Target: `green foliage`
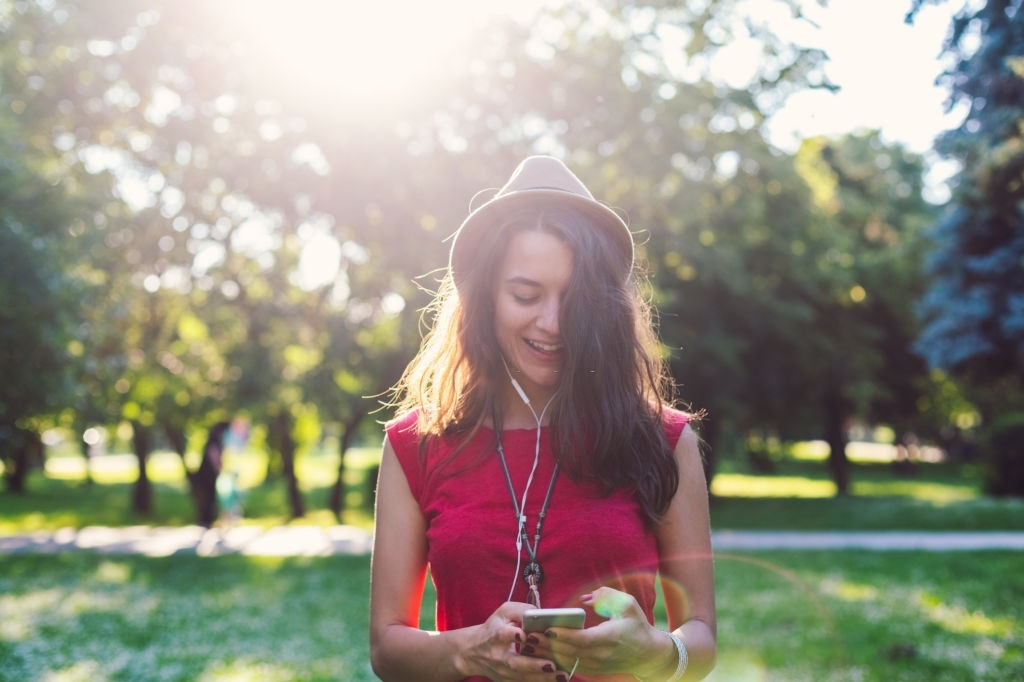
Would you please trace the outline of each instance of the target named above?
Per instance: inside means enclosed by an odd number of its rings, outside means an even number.
[[[927,284],[921,268],[925,243],[924,230],[937,214],[937,209],[923,199],[924,160],[898,144],[885,144],[877,131],[830,140],[810,140],[797,155],[809,165],[802,177],[826,176],[831,181],[817,193],[817,204],[824,214],[826,228],[834,232],[825,261],[833,272],[829,302],[818,311],[818,333],[826,339],[824,380],[842,384],[842,400],[848,411],[867,423],[886,423],[895,429],[899,438],[910,432],[935,439],[942,421],[922,419],[921,402],[939,390],[922,359],[912,348],[920,327],[913,308]]]
[[[9,428],[23,419],[44,416],[58,407],[69,392],[70,343],[84,286],[65,266],[68,256],[74,251],[73,207],[69,198],[38,176],[16,149],[4,141],[0,145],[0,234],[0,252],[3,262],[0,272],[0,373],[0,428]],[[0,117],[0,129],[5,128],[6,119]]]
[[[1015,425],[1024,406],[1020,377],[1024,375],[1024,226],[1024,75],[1020,67],[1020,54],[1024,47],[1024,4],[1019,0],[993,0],[963,8],[956,16],[945,50],[955,61],[944,77],[951,90],[950,104],[964,107],[967,113],[959,127],[946,133],[938,142],[937,150],[961,163],[953,201],[946,215],[932,227],[933,248],[929,264],[931,284],[920,304],[925,323],[916,347],[933,366],[944,368],[964,385],[964,393],[977,405],[988,426],[988,490],[1002,494],[1024,495],[1024,459],[1021,428]]]
[[[994,422],[984,428],[981,438],[981,454],[986,464],[985,491],[991,495],[1024,497],[1024,413],[1009,413],[1001,416]]]
[[[952,65],[942,78],[950,88],[950,107],[961,106],[967,113],[959,127],[944,134],[937,143],[937,151],[961,164],[950,209],[932,228],[933,249],[929,262],[930,286],[920,305],[925,325],[916,347],[934,367],[942,367],[968,385],[969,393],[989,418],[1005,410],[1020,410],[1024,402],[1018,379],[1024,372],[1024,233],[1020,232],[1024,217],[1024,78],[1018,65],[1024,43],[1024,4],[1019,0],[993,0],[969,4],[957,13],[945,49]],[[992,382],[1002,382],[1003,390],[991,391]],[[1006,383],[1005,377],[1018,378]]]
[[[46,252],[53,269],[90,285],[88,300],[38,346],[43,380],[63,381],[65,390],[40,390],[63,423],[79,432],[130,420],[179,445],[217,420],[244,412],[277,450],[316,440],[317,427],[339,433],[339,448],[358,434],[419,343],[418,316],[446,259],[447,242],[477,190],[501,182],[525,153],[563,155],[599,197],[629,216],[651,276],[668,356],[687,402],[710,411],[702,434],[759,431],[802,437],[824,429],[823,391],[839,386],[832,422],[855,414],[926,432],[911,408],[931,387],[905,346],[914,329],[904,312],[921,287],[915,276],[921,160],[870,135],[810,143],[796,160],[767,144],[761,126],[787,95],[805,88],[829,88],[822,52],[787,44],[783,35],[738,2],[634,4],[602,0],[545,8],[530,22],[497,17],[477,27],[464,51],[452,50],[429,65],[440,78],[401,103],[360,101],[344,67],[374,62],[376,46],[354,60],[337,21],[317,22],[317,13],[274,10],[274,31],[305,36],[319,51],[282,47],[269,50],[255,10],[243,12],[234,4],[142,0],[96,5],[56,0],[0,3],[0,106],[6,139],[25,141],[9,158],[32,158],[31,173],[76,198],[93,198],[64,229],[84,242]],[[761,46],[747,73],[724,80],[716,71],[734,41]],[[773,0],[775,20],[807,23],[796,0]],[[298,432],[274,419],[298,419]]]

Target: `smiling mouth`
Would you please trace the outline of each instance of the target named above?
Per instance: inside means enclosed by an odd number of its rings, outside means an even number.
[[[528,339],[524,340],[530,347],[545,353],[555,353],[561,350],[565,345],[560,343],[551,344],[547,344]]]

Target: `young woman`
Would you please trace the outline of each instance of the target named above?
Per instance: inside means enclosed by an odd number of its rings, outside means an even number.
[[[383,681],[452,682],[467,680],[562,682],[569,680],[664,682],[705,677],[716,656],[714,588],[707,496],[697,441],[686,414],[669,406],[671,386],[659,357],[649,311],[637,290],[631,233],[618,215],[597,201],[561,160],[532,156],[521,163],[507,184],[465,220],[452,243],[449,267],[434,304],[432,328],[397,388],[400,415],[387,425],[378,488],[372,571],[370,645],[374,670]],[[524,612],[539,607],[583,607],[587,621],[582,629],[554,626],[540,632],[524,631]],[[420,608],[428,567],[436,590],[436,632],[419,629]],[[671,632],[653,626],[656,577],[661,580]]]

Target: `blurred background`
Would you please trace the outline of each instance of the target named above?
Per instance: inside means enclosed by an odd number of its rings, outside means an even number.
[[[363,0],[0,0],[0,542],[10,549],[26,538],[35,549],[0,551],[0,681],[373,681],[366,643],[369,557],[364,553],[322,556],[284,538],[368,533],[388,390],[419,345],[425,307],[447,263],[448,242],[479,190],[499,187],[528,153],[556,154],[631,224],[681,404],[702,411],[718,599],[719,662],[709,681],[1024,680],[1024,583],[1019,550],[944,544],[950,530],[997,539],[1024,531],[1024,31],[1021,0]],[[754,530],[929,538],[937,547],[729,550],[718,539]],[[179,538],[171,545],[118,543],[121,537]],[[434,627],[428,581],[420,625]],[[247,537],[272,553],[242,552]],[[94,539],[113,537],[111,554]]]
[[[115,455],[130,473],[130,519],[154,519],[153,461],[160,461],[196,495],[210,448],[258,457],[258,465],[236,464],[247,487],[274,480],[282,519],[302,518],[309,512],[299,470],[314,470],[326,497],[314,505],[341,519],[351,486],[366,508],[387,391],[419,344],[424,307],[447,261],[447,243],[479,189],[501,186],[521,157],[538,152],[562,157],[601,199],[628,217],[660,316],[660,333],[683,403],[703,411],[708,481],[739,467],[766,474],[796,447],[827,476],[826,496],[852,494],[852,453],[913,469],[916,461],[968,461],[984,495],[1024,495],[1024,237],[1022,217],[1024,26],[1019,1],[691,0],[687,2],[438,0],[434,2],[109,1],[3,0],[0,4],[0,451],[7,491],[31,496],[34,471],[90,480]],[[209,437],[217,423],[230,424],[224,443]]]

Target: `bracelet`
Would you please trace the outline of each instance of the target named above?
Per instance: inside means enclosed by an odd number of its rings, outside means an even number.
[[[683,677],[686,671],[688,664],[688,652],[681,638],[672,633],[669,633],[676,647],[678,655],[678,661],[676,669],[672,676],[665,682],[679,682]]]
[[[683,677],[686,671],[688,664],[688,653],[682,639],[673,633],[667,633],[672,639],[677,651],[677,665],[674,673],[664,682],[679,682]],[[634,678],[639,682],[645,682],[635,675]]]

